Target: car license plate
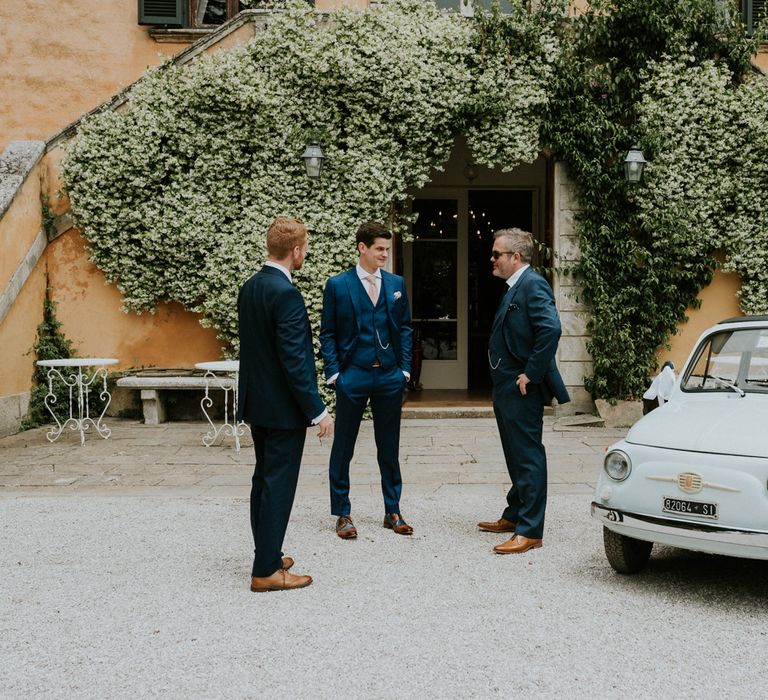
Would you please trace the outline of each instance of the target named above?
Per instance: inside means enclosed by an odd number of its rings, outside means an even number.
[[[718,519],[719,515],[718,510],[718,504],[714,503],[686,500],[668,497],[663,497],[663,512],[685,515],[692,515],[712,519]]]

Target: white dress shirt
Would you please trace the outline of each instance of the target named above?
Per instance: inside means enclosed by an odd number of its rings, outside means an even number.
[[[374,273],[369,273],[357,262],[356,267],[357,274],[363,284],[367,292],[369,285],[367,278],[372,274],[377,278],[377,284],[379,284],[379,289],[381,289],[381,279],[382,277],[380,269],[377,268]]]
[[[265,265],[279,270],[285,274],[290,282],[292,283],[292,276],[290,270],[282,265],[278,263],[274,262],[270,260],[265,261]]]
[[[505,281],[510,288],[513,287],[520,278],[526,269],[530,267],[530,264],[525,264],[520,268],[511,276]]]

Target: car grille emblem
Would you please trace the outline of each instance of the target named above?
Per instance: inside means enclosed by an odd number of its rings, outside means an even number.
[[[703,486],[702,476],[694,473],[687,472],[685,473],[680,473],[677,478],[678,487],[685,493],[697,493],[701,491]]]

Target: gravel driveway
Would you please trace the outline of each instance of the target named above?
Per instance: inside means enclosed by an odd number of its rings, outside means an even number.
[[[404,499],[405,516],[417,530],[413,538],[399,537],[381,527],[380,499],[369,496],[354,501],[359,540],[343,542],[334,536],[325,496],[298,497],[288,532],[285,552],[297,558],[295,572],[312,574],[316,583],[304,590],[254,595],[248,591],[251,544],[246,500],[90,496],[0,498],[0,567],[2,574],[0,609],[0,697],[188,697],[263,698],[269,696],[308,698],[584,697],[755,698],[765,694],[768,644],[768,563],[715,557],[668,549],[657,550],[646,572],[631,579],[614,574],[603,557],[600,527],[588,517],[589,495],[551,495],[544,548],[522,555],[498,557],[489,550],[504,537],[476,531],[476,521],[498,517],[502,504],[483,496],[446,496],[422,496]]]

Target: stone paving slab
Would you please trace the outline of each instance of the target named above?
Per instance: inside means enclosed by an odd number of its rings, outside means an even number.
[[[209,498],[247,495],[254,462],[250,434],[243,435],[241,452],[236,452],[232,438],[225,438],[219,446],[205,447],[201,441],[208,428],[205,423],[169,423],[151,427],[132,420],[109,419],[112,436],[106,440],[90,434],[82,447],[76,434],[65,434],[53,444],[46,439],[47,427],[40,428],[0,439],[0,495],[67,494],[100,495],[180,495]],[[453,491],[500,493],[510,486],[494,419],[483,418],[430,420],[410,419],[402,421],[400,452],[404,483],[404,499],[411,493],[435,493],[444,486]],[[595,427],[561,430],[553,417],[546,417],[544,435],[549,461],[549,482],[559,493],[583,493],[594,484],[605,447],[623,435],[624,431]],[[318,438],[313,428],[308,431],[299,487],[320,494],[328,491],[327,467],[332,441]],[[372,424],[364,422],[351,468],[351,482],[365,493],[378,495],[380,482]]]

